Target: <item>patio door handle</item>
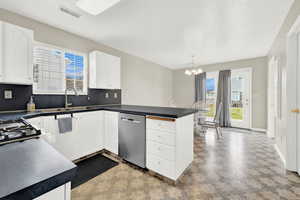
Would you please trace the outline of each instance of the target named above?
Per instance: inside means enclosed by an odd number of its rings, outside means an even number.
[[[300,113],[300,109],[296,108],[298,109],[292,109],[291,112],[294,113],[299,114]]]

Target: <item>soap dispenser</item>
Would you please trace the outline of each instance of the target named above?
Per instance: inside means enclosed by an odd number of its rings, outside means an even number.
[[[31,96],[30,100],[27,105],[27,111],[30,112],[34,112],[35,110],[35,104],[33,100],[33,96]]]

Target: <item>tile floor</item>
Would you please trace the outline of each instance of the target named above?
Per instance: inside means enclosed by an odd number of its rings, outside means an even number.
[[[300,199],[300,178],[296,174],[285,171],[282,164],[273,147],[273,143],[263,133],[245,132],[241,132],[234,130],[224,130],[224,137],[219,140],[216,139],[213,132],[209,132],[204,136],[195,136],[194,161],[191,168],[175,187],[140,171],[130,167],[125,164],[121,164],[115,167],[82,185],[76,188],[72,192],[72,200],[137,200],[141,199],[158,200],[211,200],[215,199],[226,200],[251,200],[268,199],[272,200],[283,199]]]

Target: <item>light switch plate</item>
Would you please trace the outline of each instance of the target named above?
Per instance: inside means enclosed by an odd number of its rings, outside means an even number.
[[[12,99],[13,97],[12,90],[4,90],[4,99]]]

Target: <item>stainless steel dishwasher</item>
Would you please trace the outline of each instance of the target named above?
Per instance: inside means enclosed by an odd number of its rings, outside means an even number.
[[[128,114],[120,113],[119,118],[119,156],[125,160],[138,166],[144,168],[146,167],[146,123],[145,116]]]

